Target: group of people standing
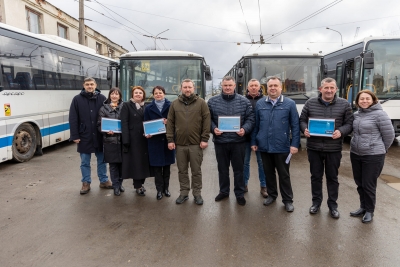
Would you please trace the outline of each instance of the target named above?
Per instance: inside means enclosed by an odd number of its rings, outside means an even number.
[[[125,179],[132,179],[137,195],[144,196],[146,191],[143,185],[147,177],[154,176],[158,200],[172,195],[169,191],[170,165],[177,161],[180,194],[175,203],[181,204],[187,200],[191,188],[195,204],[202,205],[204,201],[201,195],[203,150],[208,146],[208,138],[213,134],[220,189],[214,201],[221,201],[230,195],[229,168],[232,164],[234,183],[234,194],[239,205],[246,205],[244,195],[248,190],[250,156],[252,151],[256,153],[261,194],[265,198],[264,205],[270,206],[278,196],[278,185],[286,212],[293,212],[293,192],[289,172],[291,156],[297,153],[300,145],[300,131],[307,139],[307,150],[311,176],[312,205],[309,210],[310,214],[318,213],[323,199],[322,192],[323,176],[325,172],[328,194],[327,202],[331,218],[340,218],[337,201],[339,188],[338,174],[344,137],[353,132],[351,144],[351,160],[354,178],[360,198],[360,207],[349,215],[363,217],[362,222],[367,223],[372,221],[375,206],[377,180],[383,168],[385,155],[394,139],[394,130],[389,118],[380,105],[374,93],[368,90],[361,90],[356,97],[356,105],[359,109],[354,114],[348,101],[337,96],[336,80],[329,78],[322,80],[319,95],[306,102],[299,118],[295,102],[282,94],[282,82],[278,76],[267,77],[267,96],[263,95],[259,81],[255,79],[249,80],[246,97],[235,93],[236,84],[233,77],[227,76],[222,79],[222,93],[206,102],[195,94],[195,84],[190,78],[181,82],[181,95],[172,103],[165,98],[165,89],[159,85],[153,88],[154,101],[145,107],[144,102],[146,95],[142,86],[132,87],[132,99],[122,103],[122,92],[117,88],[111,88],[107,99],[100,93],[93,78],[87,78],[84,82],[84,89],[72,101],[70,115],[71,140],[78,144],[78,151],[81,157],[82,186],[81,195],[90,191],[90,156],[94,152],[97,158],[97,169],[101,188],[113,188],[116,196],[125,191],[121,182]],[[331,137],[313,135],[308,128],[309,118],[335,119],[335,128]],[[144,136],[143,121],[162,119],[166,125],[166,134]],[[220,131],[218,123],[221,116],[240,116],[240,126],[237,132]],[[99,132],[102,117],[121,120],[122,133]],[[109,163],[112,184],[108,179],[105,162]],[[191,182],[189,176],[189,166],[191,171]]]

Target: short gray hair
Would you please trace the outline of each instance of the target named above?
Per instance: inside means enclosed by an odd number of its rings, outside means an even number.
[[[266,81],[268,84],[269,80],[279,80],[280,85],[282,86],[282,81],[280,77],[276,76],[269,76],[268,78],[267,76],[267,81]]]
[[[182,79],[181,85],[181,89],[184,82],[185,83],[191,82],[193,85],[194,88],[195,86],[195,82],[194,84],[193,80],[189,79],[184,79],[183,81]]]
[[[95,83],[96,83],[96,80],[95,79],[91,77],[86,77],[88,78],[85,78],[83,83],[89,82],[92,81]]]
[[[261,84],[257,79],[253,78],[254,79],[250,79],[248,82],[247,86],[249,86],[251,82],[258,82],[259,85],[261,85]]]
[[[337,84],[335,79],[333,78],[328,77],[324,79],[321,81],[321,88],[324,84],[325,83],[329,83],[334,82],[336,86],[337,89]]]
[[[223,77],[221,82],[226,81],[230,81],[231,80],[235,83],[236,83],[235,78],[231,76],[227,76]]]

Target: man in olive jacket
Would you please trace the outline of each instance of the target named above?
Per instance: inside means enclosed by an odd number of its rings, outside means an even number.
[[[199,205],[203,205],[203,200],[201,195],[202,183],[202,177],[201,166],[203,159],[203,151],[208,145],[208,141],[210,134],[210,113],[207,105],[204,100],[194,93],[195,85],[193,81],[189,79],[184,79],[181,84],[181,90],[182,94],[171,104],[167,119],[167,132],[168,148],[171,150],[176,149],[176,158],[179,176],[180,188],[180,194],[175,203],[181,204],[188,199],[189,190],[192,187],[195,203]],[[188,172],[190,162],[192,177],[191,187]]]
[[[342,146],[344,137],[352,133],[353,115],[351,107],[348,101],[342,98],[337,97],[336,93],[337,89],[336,81],[331,78],[326,78],[321,81],[320,93],[318,97],[310,98],[304,105],[300,118],[300,127],[307,139],[307,148],[308,158],[310,165],[312,196],[312,205],[308,211],[312,214],[318,213],[322,202],[322,188],[324,169],[326,178],[328,197],[327,203],[329,208],[331,217],[338,219],[340,215],[337,209],[338,205],[337,203],[339,187],[338,176],[338,170],[340,166]],[[335,119],[334,131],[332,137],[318,136],[310,134],[308,127],[309,118]]]

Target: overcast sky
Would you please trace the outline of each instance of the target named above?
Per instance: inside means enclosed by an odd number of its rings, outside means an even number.
[[[157,49],[177,50],[194,52],[203,55],[214,72],[214,81],[219,81],[244,54],[257,51],[277,51],[282,49],[288,51],[320,51],[326,53],[342,46],[339,33],[325,29],[329,27],[342,33],[344,46],[367,36],[400,36],[400,0],[336,0],[260,0],[162,0],[85,0],[85,16],[87,25],[130,51],[134,50],[130,42],[132,41],[138,51],[154,47],[154,40],[143,35],[155,35],[169,29],[159,36],[169,40],[157,41]],[[78,18],[79,6],[77,0],[46,0],[73,17]],[[261,32],[268,44],[245,44],[242,42],[259,41]],[[292,26],[295,27],[279,35],[276,34]],[[359,26],[358,37],[354,37]],[[305,22],[295,25],[308,17]],[[270,40],[272,34],[276,35]]]

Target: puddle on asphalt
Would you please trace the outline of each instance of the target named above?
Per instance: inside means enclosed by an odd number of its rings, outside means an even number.
[[[381,178],[384,182],[389,183],[400,183],[400,178],[394,176],[383,174],[380,176],[380,180]]]
[[[399,191],[400,191],[400,178],[398,178],[394,176],[383,174],[380,177],[387,185]]]

